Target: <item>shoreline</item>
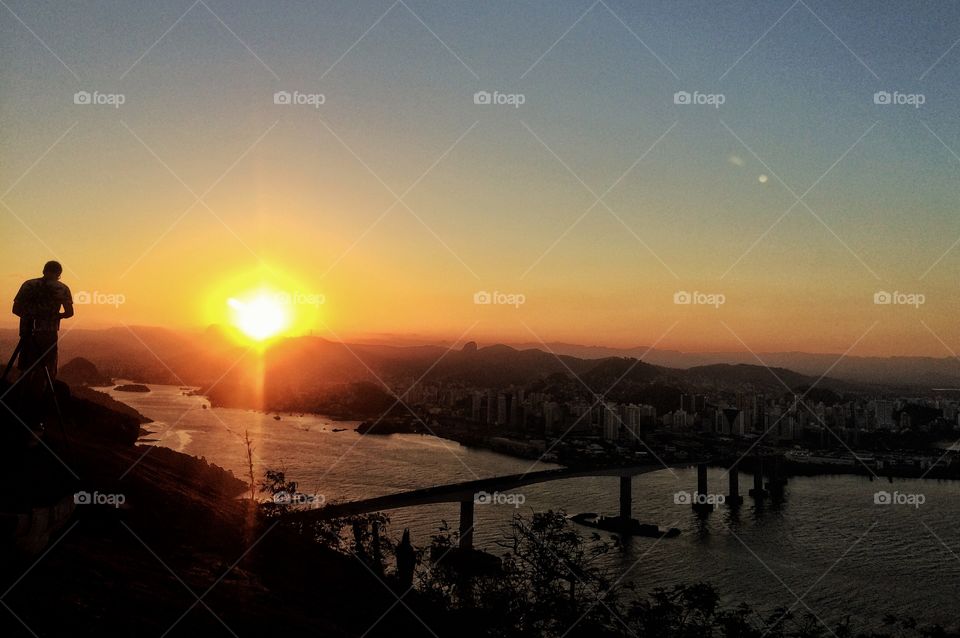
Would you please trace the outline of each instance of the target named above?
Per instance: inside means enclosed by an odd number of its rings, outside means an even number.
[[[206,398],[211,408],[250,410],[271,417],[278,415],[296,416],[306,414],[335,423],[359,422],[353,430],[362,436],[388,436],[392,434],[411,434],[430,435],[468,447],[496,452],[513,458],[572,468],[588,468],[606,466],[652,464],[660,461],[649,455],[641,459],[612,456],[602,461],[595,458],[573,458],[569,455],[546,454],[553,444],[543,439],[532,440],[513,437],[509,431],[494,435],[460,419],[445,417],[433,420],[428,426],[411,418],[390,417],[373,420],[361,414],[305,412],[290,410],[267,410],[231,405],[219,405],[201,391],[191,393]],[[859,475],[874,480],[913,479],[960,480],[960,467],[940,466],[931,469],[903,466],[891,468],[866,467],[851,457],[842,463],[795,462],[785,458],[782,467],[786,477]],[[719,455],[724,459],[737,458],[742,473],[753,472],[753,456],[740,458],[738,453],[723,452]],[[946,447],[911,451],[916,455],[937,453],[942,455],[957,454]],[[684,462],[689,459],[662,454],[656,455],[667,462]],[[708,462],[708,466],[727,469],[728,465],[716,459]],[[793,448],[777,447],[775,455],[781,455]]]

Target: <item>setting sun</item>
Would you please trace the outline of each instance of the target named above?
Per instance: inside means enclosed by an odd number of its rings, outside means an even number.
[[[260,292],[251,298],[244,300],[233,298],[228,299],[227,303],[231,310],[232,315],[231,320],[233,325],[247,336],[257,341],[261,341],[279,334],[289,326],[291,320],[287,305],[277,296],[264,292]]]

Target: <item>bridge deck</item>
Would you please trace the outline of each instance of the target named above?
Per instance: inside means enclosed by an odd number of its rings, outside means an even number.
[[[575,469],[563,468],[520,474],[502,476],[418,489],[367,499],[343,503],[332,503],[318,509],[294,510],[285,515],[285,519],[305,521],[319,520],[427,504],[472,501],[477,492],[506,492],[527,485],[573,478],[599,476],[633,476],[673,468],[691,467],[699,462],[691,462],[606,468]]]

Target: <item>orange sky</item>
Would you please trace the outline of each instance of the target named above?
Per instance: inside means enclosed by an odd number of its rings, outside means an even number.
[[[896,10],[877,9],[868,30],[855,14],[830,16],[836,28],[855,37],[856,58],[815,21],[785,21],[756,50],[740,55],[781,13],[764,5],[716,29],[720,15],[691,13],[682,3],[631,6],[622,23],[596,10],[556,42],[581,11],[557,2],[553,12],[510,7],[506,16],[479,3],[458,13],[440,3],[423,19],[444,34],[447,49],[399,7],[354,47],[350,46],[377,17],[362,3],[347,3],[322,16],[306,6],[268,16],[238,8],[226,17],[234,36],[204,12],[191,12],[158,42],[157,26],[174,21],[159,5],[124,15],[124,30],[103,47],[104,27],[119,17],[71,7],[64,16],[25,10],[23,18],[57,56],[17,23],[9,26],[0,76],[3,161],[0,165],[0,300],[9,305],[19,285],[52,257],[65,263],[64,283],[94,302],[79,305],[71,326],[96,327],[122,323],[196,329],[227,318],[227,300],[262,285],[310,303],[295,304],[292,331],[349,339],[384,333],[483,341],[555,341],[616,346],[650,345],[688,351],[786,351],[945,356],[960,350],[956,273],[960,262],[957,171],[959,82],[948,72],[950,60],[930,66],[955,38],[940,16],[920,12],[923,47],[891,51],[888,38],[904,29]],[[876,104],[877,76],[926,93],[924,110]],[[723,109],[677,103],[677,91],[723,92]],[[525,96],[522,106],[476,103],[478,90]],[[322,105],[274,103],[278,90],[324,96]],[[76,103],[81,91],[124,95],[122,106]],[[921,294],[923,304],[873,303],[880,291]],[[524,296],[522,305],[473,302],[480,291]],[[643,33],[654,57],[622,26],[652,24],[664,28]],[[677,304],[674,296],[699,291],[705,303]]]

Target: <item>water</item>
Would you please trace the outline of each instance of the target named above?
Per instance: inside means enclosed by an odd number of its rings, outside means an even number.
[[[756,508],[748,496],[738,515],[722,505],[703,521],[686,505],[675,505],[674,492],[695,489],[696,478],[694,470],[665,470],[634,478],[634,516],[642,521],[683,530],[675,539],[630,538],[623,552],[605,558],[610,568],[643,590],[704,580],[716,586],[727,603],[745,601],[762,610],[796,605],[795,613],[812,612],[831,625],[849,615],[854,622],[875,627],[886,613],[914,616],[922,622],[957,628],[956,603],[960,594],[960,483],[923,480],[874,481],[854,475],[791,478],[783,504]],[[244,432],[253,440],[255,471],[259,477],[264,468],[283,468],[305,493],[320,493],[329,501],[362,499],[421,487],[554,467],[422,435],[361,436],[352,431],[357,422],[339,422],[319,416],[283,415],[279,422],[270,415],[239,409],[203,409],[206,398],[186,396],[175,386],[153,386],[150,394],[107,392],[156,421],[148,426],[162,445],[206,459],[245,477],[248,471]],[[587,511],[615,514],[618,506],[618,478],[592,476],[524,487],[522,513],[564,508],[568,513]],[[427,544],[443,518],[457,526],[458,506],[452,503],[389,511],[394,536],[408,526],[415,544]],[[517,508],[507,505],[476,506],[475,544],[498,553],[497,542]],[[877,490],[923,495],[925,502],[919,506],[874,504]],[[726,480],[719,469],[709,471],[710,491],[725,492]],[[742,474],[740,491],[745,494],[752,481]]]

